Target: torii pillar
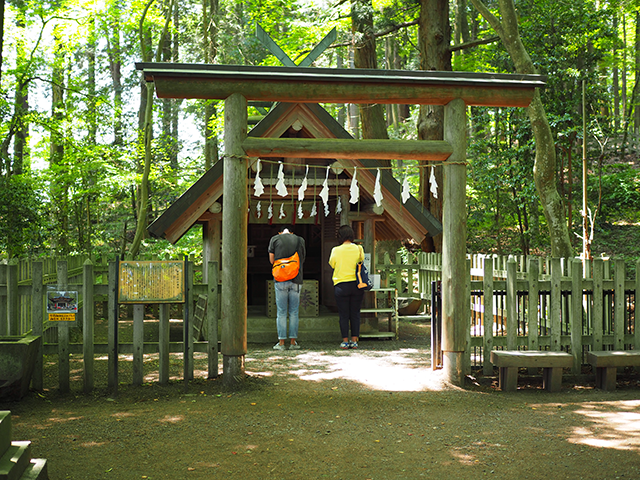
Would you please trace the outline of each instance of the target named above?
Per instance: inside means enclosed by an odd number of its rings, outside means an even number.
[[[221,315],[222,319],[221,338],[221,349],[223,357],[223,381],[225,385],[232,386],[242,381],[245,373],[244,359],[247,352],[247,258],[248,232],[247,216],[248,206],[248,195],[247,176],[248,162],[242,143],[247,135],[247,101],[244,96],[235,93],[226,98],[224,116],[225,125],[224,134],[224,178],[223,189],[224,207],[222,213],[222,268]]]
[[[466,105],[462,99],[455,99],[445,105],[444,118],[444,139],[453,147],[453,153],[444,164],[443,207],[443,239],[442,264],[442,342],[443,366],[448,382],[463,387],[466,371],[466,354],[469,324],[469,319],[467,315],[469,298],[466,281],[468,274],[466,256],[467,231],[466,226]]]

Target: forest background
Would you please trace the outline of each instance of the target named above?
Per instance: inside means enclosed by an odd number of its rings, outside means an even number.
[[[175,245],[146,237],[146,227],[218,160],[223,130],[223,102],[190,100],[154,99],[134,65],[138,61],[256,65],[282,65],[256,37],[257,22],[296,64],[335,27],[338,39],[312,64],[319,67],[365,68],[547,74],[547,87],[539,92],[539,109],[470,108],[468,131],[468,251],[472,253],[559,255],[581,254],[585,232],[593,253],[626,258],[631,268],[640,254],[640,175],[639,171],[640,123],[640,9],[633,0],[497,0],[245,0],[90,0],[0,0],[2,28],[0,103],[0,258],[80,254],[201,254],[201,233],[195,227]],[[442,139],[442,109],[437,107],[362,105],[324,105],[327,110],[356,138]],[[393,173],[401,181],[407,176],[414,194],[440,219],[442,202],[429,193],[430,168],[420,168],[417,162],[392,161]],[[542,111],[546,129],[531,129]],[[586,228],[582,209],[585,184],[588,209]],[[442,247],[437,241],[421,247],[437,251]],[[249,116],[265,113],[252,107]],[[441,180],[441,166],[433,172]]]

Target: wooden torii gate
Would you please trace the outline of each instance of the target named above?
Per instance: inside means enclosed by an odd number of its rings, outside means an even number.
[[[235,383],[244,373],[244,358],[247,352],[247,232],[248,186],[247,173],[249,156],[268,156],[291,157],[354,158],[438,160],[445,158],[443,194],[442,335],[443,365],[448,382],[463,386],[466,368],[465,354],[469,324],[469,297],[466,262],[466,150],[467,106],[528,107],[537,88],[545,86],[546,77],[536,75],[494,74],[456,72],[375,70],[156,63],[137,63],[147,82],[154,82],[158,98],[220,99],[225,101],[224,164],[222,255],[222,337],[223,371],[225,383]],[[362,103],[443,105],[445,109],[444,141],[360,140],[299,139],[295,138],[253,139],[247,137],[247,104],[248,100],[295,103]]]

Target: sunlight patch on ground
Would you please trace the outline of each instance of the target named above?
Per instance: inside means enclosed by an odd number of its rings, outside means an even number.
[[[628,401],[610,402],[587,404],[580,409],[575,411],[576,414],[581,415],[592,424],[574,428],[573,435],[569,437],[569,442],[603,448],[610,448],[622,450],[630,450],[640,454],[640,400]]]
[[[175,423],[173,424],[180,422],[184,420],[184,416],[180,415],[175,415],[169,416],[169,415],[159,420],[159,422],[170,423]]]
[[[342,355],[313,352],[298,355],[297,360],[300,364],[298,368],[292,368],[290,372],[303,380],[312,381],[320,381],[338,379],[354,381],[372,389],[387,391],[408,391],[441,390],[444,384],[444,376],[442,371],[434,371],[424,365],[420,366],[416,360],[407,356],[410,352],[401,350],[390,352],[370,352],[366,355],[356,354]],[[379,353],[374,355],[370,353]]]

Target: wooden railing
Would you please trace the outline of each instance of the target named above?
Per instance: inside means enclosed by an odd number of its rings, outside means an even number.
[[[621,260],[596,259],[583,265],[580,259],[501,257],[469,256],[469,277],[458,279],[469,284],[469,302],[468,357],[470,366],[482,367],[486,375],[494,371],[489,360],[491,349],[542,349],[567,351],[574,356],[573,372],[579,371],[587,351],[640,349],[640,328],[636,328],[635,301],[640,295],[640,260],[636,265],[635,279],[628,279],[625,263]],[[116,264],[102,259],[92,261],[85,256],[66,259],[66,280],[59,279],[59,264],[58,260],[26,261],[11,260],[0,265],[0,335],[45,334],[44,353],[59,353],[60,345],[54,336],[47,338],[48,323],[44,319],[43,295],[47,285],[65,282],[67,289],[80,291],[83,341],[67,346],[60,359],[63,364],[69,353],[82,353],[88,358],[96,353],[161,352],[159,344],[145,343],[137,336],[132,343],[114,345],[92,344],[93,309],[96,302],[104,302],[111,315],[115,304],[115,287],[111,281],[114,275],[109,271]],[[380,274],[382,287],[397,286],[399,296],[421,298],[430,314],[431,284],[441,279],[441,256],[437,254],[402,255],[397,253],[393,262],[387,253],[379,260],[373,270]],[[191,307],[199,295],[208,295],[214,289],[195,281],[191,272]],[[192,351],[211,352],[206,342],[195,342]],[[178,342],[166,346],[167,351],[181,351],[182,343]],[[189,271],[194,272],[198,267],[189,262]],[[94,300],[86,304],[88,296]]]

